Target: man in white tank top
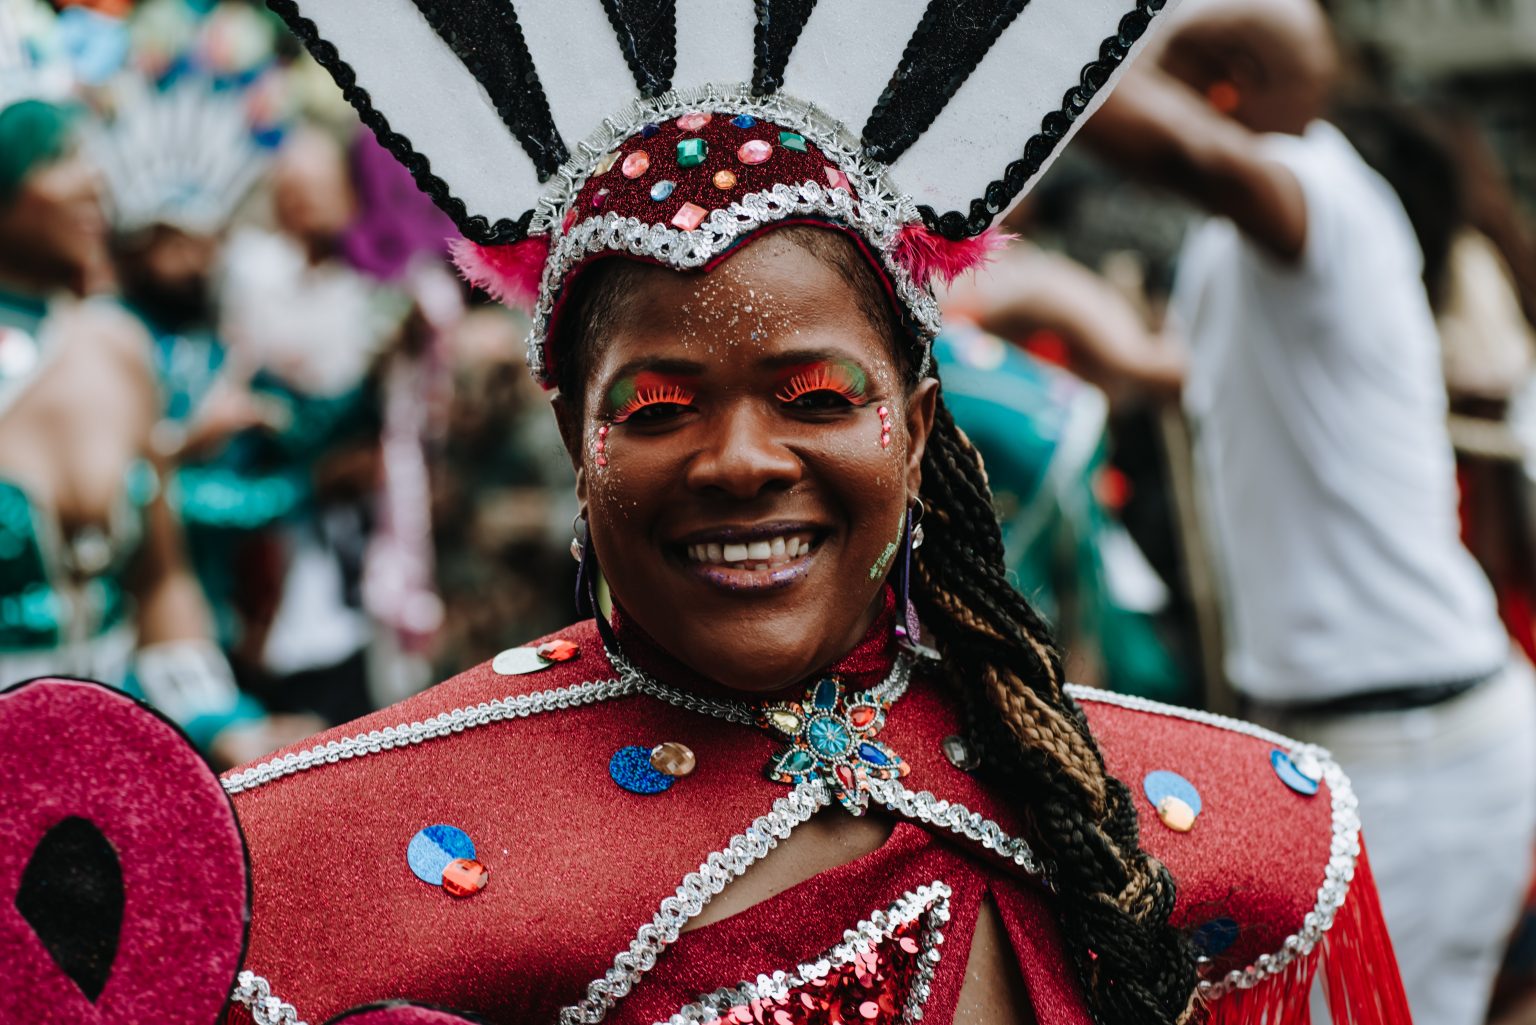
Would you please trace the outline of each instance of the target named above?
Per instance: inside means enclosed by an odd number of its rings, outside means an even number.
[[[1172,314],[1193,350],[1183,398],[1193,429],[1205,528],[1224,581],[1228,675],[1255,718],[1332,749],[1357,785],[1385,910],[1416,1019],[1435,1025],[1478,1025],[1484,1019],[1492,978],[1525,889],[1536,832],[1536,693],[1526,664],[1512,661],[1489,584],[1459,539],[1456,486],[1438,338],[1421,279],[1422,257],[1399,199],[1335,128],[1321,119],[1337,67],[1330,31],[1314,0],[1191,0],[1152,69],[1133,74],[1083,132],[1097,151],[1135,176],[1176,188],[1213,215],[1192,232],[1179,264]]]

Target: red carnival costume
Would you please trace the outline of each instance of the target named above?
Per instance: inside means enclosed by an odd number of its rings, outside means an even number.
[[[757,706],[683,668],[621,618],[611,632],[589,621],[222,780],[226,801],[171,727],[114,691],[64,680],[25,685],[0,696],[0,815],[9,841],[0,848],[0,1022],[213,1024],[229,997],[229,1022],[454,1025],[468,1013],[496,1023],[881,1023],[953,1020],[981,901],[995,903],[1040,1023],[1087,1025],[1092,1019],[1058,929],[1051,888],[1018,812],[972,774],[987,758],[968,738],[961,711],[890,602],[864,641],[794,698]],[[568,279],[596,255],[620,253],[682,269],[709,268],[745,238],[777,225],[812,221],[849,233],[881,272],[914,337],[926,346],[939,326],[929,281],[976,265],[991,244],[985,232],[1042,169],[1162,9],[1160,0],[1007,0],[962,5],[891,0],[763,0],[731,10],[699,0],[514,3],[482,0],[270,0],[341,83],[371,126],[466,233],[459,263],[482,284],[535,306],[530,362],[546,384],[555,370],[546,342]],[[1140,794],[1144,842],[1179,881],[1174,919],[1206,954],[1201,991],[1216,1023],[1301,1022],[1318,973],[1339,1025],[1400,1025],[1408,1016],[1363,852],[1349,782],[1325,753],[1235,721],[1075,688],[1111,771]],[[706,904],[815,813],[835,803],[897,821],[882,847],[718,922],[687,930]],[[572,151],[557,126],[601,125]],[[837,117],[870,113],[858,138]]]

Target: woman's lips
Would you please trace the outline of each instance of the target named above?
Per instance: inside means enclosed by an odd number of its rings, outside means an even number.
[[[683,563],[690,574],[715,587],[729,591],[770,590],[789,586],[806,574],[820,549],[820,542],[809,530],[756,538],[750,541],[709,541],[686,545],[682,548]]]

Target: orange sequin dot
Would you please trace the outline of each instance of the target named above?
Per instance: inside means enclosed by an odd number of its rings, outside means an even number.
[[[443,888],[453,897],[468,897],[485,888],[490,873],[479,861],[470,859],[456,859],[443,869]]]

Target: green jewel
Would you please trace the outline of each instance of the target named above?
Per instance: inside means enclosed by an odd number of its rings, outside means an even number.
[[[700,165],[705,161],[707,154],[707,145],[704,139],[697,138],[683,139],[677,143],[677,161],[679,165],[686,168]]]
[[[779,139],[780,145],[787,149],[793,150],[799,152],[807,152],[806,140],[803,136],[797,133],[785,131],[779,132]]]

